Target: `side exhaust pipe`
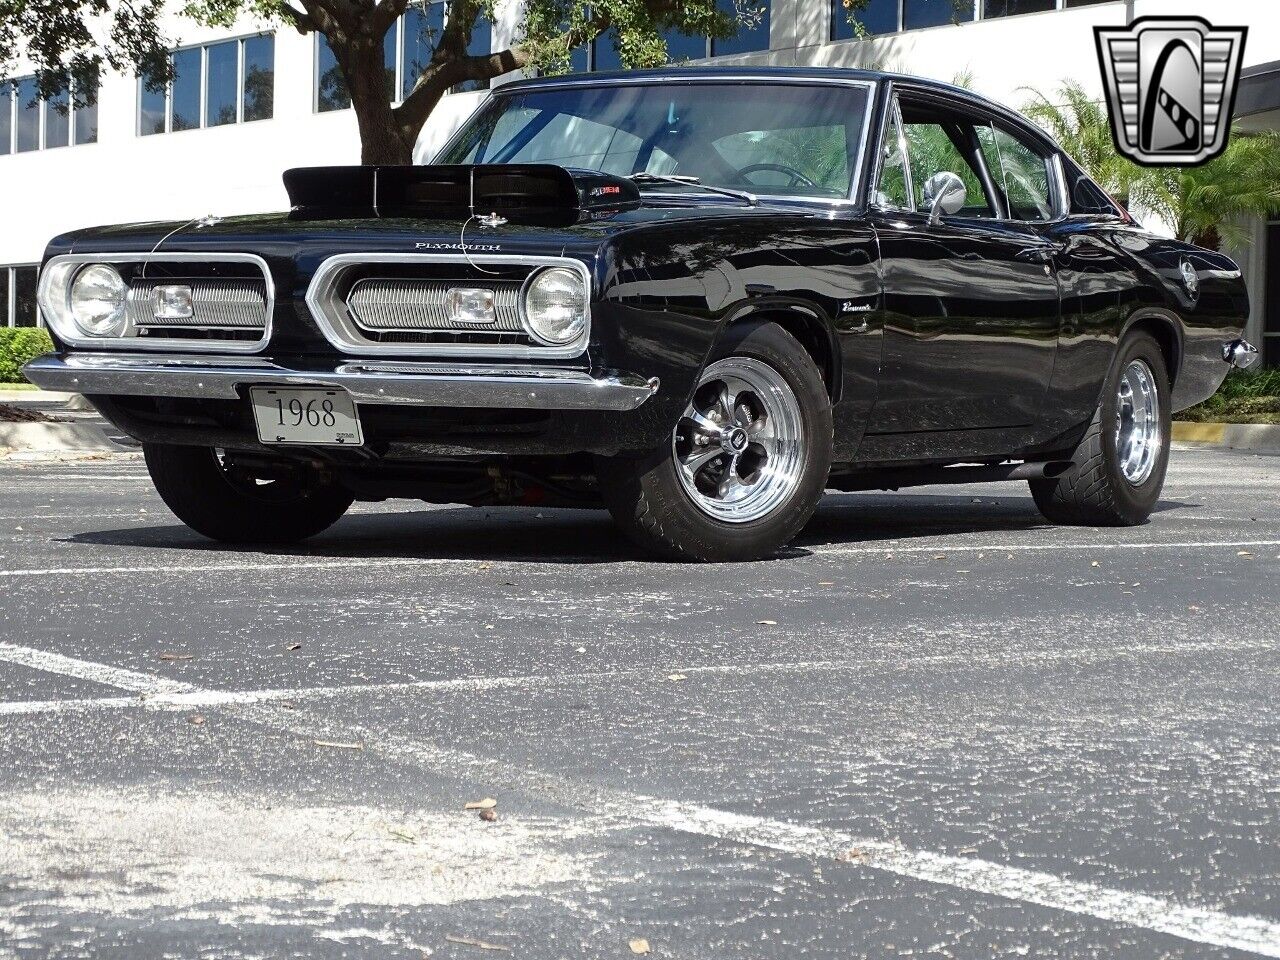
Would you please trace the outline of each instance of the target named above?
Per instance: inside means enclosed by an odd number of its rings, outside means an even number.
[[[863,490],[895,490],[902,487],[978,483],[1043,479],[1054,479],[1063,475],[1073,466],[1070,460],[942,467],[926,467],[870,471],[831,477],[829,484],[832,488],[848,492]]]

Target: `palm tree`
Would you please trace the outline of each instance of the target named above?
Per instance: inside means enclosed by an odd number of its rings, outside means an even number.
[[[1125,207],[1129,206],[1134,184],[1142,179],[1147,171],[1120,155],[1115,147],[1107,114],[1101,103],[1092,99],[1076,81],[1064,81],[1052,99],[1042,92],[1024,87],[1033,97],[1022,109],[1025,114],[1052,135],[1066,151],[1098,184]]]
[[[1280,211],[1280,133],[1251,134],[1234,129],[1223,155],[1199,167],[1175,168],[1142,168],[1121,155],[1114,146],[1109,119],[1101,102],[1092,100],[1078,83],[1064,81],[1053,98],[1033,89],[1024,113],[1050,133],[1093,179],[1126,207],[1137,206],[1161,219],[1182,239],[1210,249],[1219,249],[1224,243],[1237,248],[1248,244],[1250,237],[1241,222],[1250,217],[1266,217]]]
[[[1209,249],[1218,249],[1224,244],[1238,249],[1250,243],[1250,234],[1242,222],[1249,218],[1273,215],[1280,211],[1280,134],[1273,132],[1250,134],[1233,129],[1226,151],[1221,156],[1199,167],[1150,169],[1145,171],[1135,194],[1141,205],[1169,224],[1179,238]]]

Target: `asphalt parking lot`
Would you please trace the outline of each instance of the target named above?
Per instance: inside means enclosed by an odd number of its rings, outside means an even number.
[[[1280,956],[1280,589],[1280,458],[1177,450],[1163,504],[1149,526],[1121,531],[1047,527],[1021,484],[829,497],[795,548],[775,561],[726,567],[651,563],[620,541],[603,513],[427,508],[406,502],[363,506],[305,547],[273,553],[216,548],[178,525],[151,491],[139,457],[0,463],[0,957],[634,957],[711,958],[987,957],[1104,958]],[[463,804],[496,798],[492,823]]]

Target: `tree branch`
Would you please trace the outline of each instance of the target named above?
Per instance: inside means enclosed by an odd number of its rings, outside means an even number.
[[[318,26],[315,20],[307,13],[297,9],[282,0],[279,6],[279,16],[302,35],[317,31]]]

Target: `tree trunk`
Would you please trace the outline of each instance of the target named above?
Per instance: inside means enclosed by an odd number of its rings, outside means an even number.
[[[414,142],[401,136],[391,105],[392,91],[388,89],[381,42],[376,43],[357,43],[342,51],[334,50],[343,68],[356,117],[361,143],[361,164],[366,165],[410,165],[413,161],[412,153]]]
[[[1210,250],[1216,251],[1220,251],[1221,245],[1221,236],[1216,227],[1211,227],[1191,237],[1191,242],[1197,246]]]

